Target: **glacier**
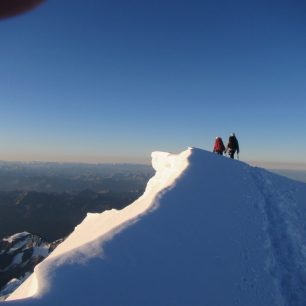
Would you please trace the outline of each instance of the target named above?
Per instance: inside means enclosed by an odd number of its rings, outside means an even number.
[[[149,181],[143,196],[121,211],[113,210],[97,214],[89,214],[70,236],[55,249],[53,253],[35,268],[34,272],[4,303],[8,305],[66,305],[133,306],[137,305],[156,306],[251,305],[306,305],[306,184],[292,180],[242,162],[195,148],[189,148],[179,154],[152,152],[152,164],[157,174]]]

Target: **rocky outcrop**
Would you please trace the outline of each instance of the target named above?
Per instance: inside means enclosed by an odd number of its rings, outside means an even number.
[[[22,232],[9,237],[5,238],[0,241],[0,289],[1,287],[0,297],[4,298],[18,287],[22,281],[26,279],[29,274],[33,271],[34,267],[51,253],[54,249],[62,240],[58,240],[52,243],[47,242],[39,236],[31,234],[27,232]]]

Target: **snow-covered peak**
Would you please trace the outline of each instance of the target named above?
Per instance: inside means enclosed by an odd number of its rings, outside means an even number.
[[[180,306],[193,305],[288,305],[305,305],[304,280],[306,276],[306,232],[304,222],[306,211],[306,185],[270,173],[264,170],[199,149],[190,148],[177,155],[155,151],[152,155],[152,161],[156,174],[148,183],[145,193],[136,201],[121,211],[113,210],[99,214],[89,214],[75,230],[46,260],[36,267],[34,273],[9,297],[10,305],[54,305],[54,301],[64,305],[113,305]],[[26,299],[23,301],[13,302],[17,299]]]
[[[21,232],[5,238],[4,237],[3,241],[7,241],[8,243],[12,243],[17,240],[20,239],[24,238],[25,237],[30,235],[31,234],[25,231],[23,232]]]

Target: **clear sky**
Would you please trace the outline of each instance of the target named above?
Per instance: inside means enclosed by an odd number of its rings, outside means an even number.
[[[157,150],[179,152],[190,146],[211,150],[216,136],[221,136],[226,143],[230,132],[235,132],[241,145],[241,160],[306,163],[306,2],[302,0],[231,0],[168,1],[124,0],[48,0],[45,4],[26,14],[0,21],[0,160],[13,160],[88,161],[92,162],[117,161],[138,162],[149,161],[151,151]]]

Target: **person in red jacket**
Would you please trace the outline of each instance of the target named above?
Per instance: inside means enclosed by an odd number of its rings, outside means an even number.
[[[217,138],[216,136],[213,152],[214,152],[220,155],[223,155],[224,150],[225,152],[225,147],[223,143],[222,138],[218,136]]]

